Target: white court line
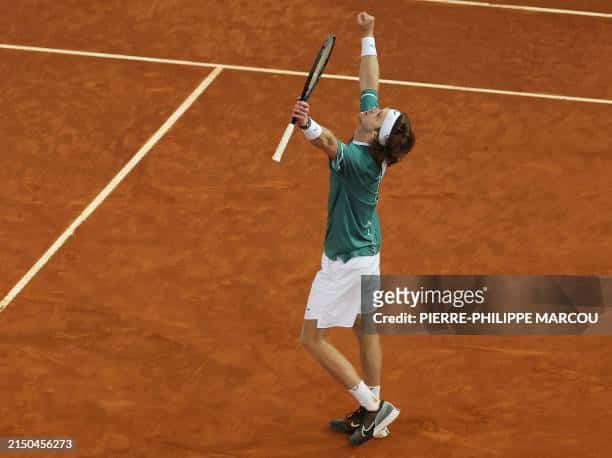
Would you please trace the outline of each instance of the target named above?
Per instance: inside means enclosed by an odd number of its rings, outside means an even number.
[[[0,303],[0,312],[6,308],[53,256],[66,242],[79,226],[95,211],[123,180],[138,164],[189,108],[221,72],[222,68],[217,67],[205,78],[189,96],[139,150],[72,223],[9,292]]]
[[[603,18],[612,19],[612,13],[607,13],[590,11],[552,8],[506,4],[498,4],[487,2],[460,0],[414,0],[419,2],[434,3],[453,5],[468,6],[505,9],[543,13],[583,16]]]
[[[308,72],[269,68],[222,64],[185,60],[146,57],[120,54],[114,54],[39,47],[5,44],[0,44],[0,49],[4,49],[77,56],[132,61],[177,65],[211,68],[219,68],[233,70],[297,76],[307,76]],[[612,105],[612,99],[578,97],[547,93],[516,91],[433,83],[384,79],[380,79],[380,83],[384,84],[457,91],[504,95],[575,102]],[[358,81],[358,77],[345,75],[323,74],[322,78]]]

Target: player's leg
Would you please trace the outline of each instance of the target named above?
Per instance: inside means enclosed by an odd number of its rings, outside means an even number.
[[[356,319],[353,329],[360,347],[360,358],[364,381],[368,386],[373,395],[380,400],[381,394],[381,382],[382,352],[378,335],[376,332],[364,333],[362,327],[362,316],[360,315]],[[365,413],[361,407],[344,418],[333,419],[330,423],[332,429],[339,432],[352,434],[362,421],[364,413]],[[380,438],[386,438],[390,433],[389,428],[383,428],[373,437]],[[373,323],[366,318],[365,321],[366,325]],[[375,331],[374,327],[371,331]]]
[[[380,391],[382,356],[380,341],[376,326],[372,319],[372,312],[371,307],[365,307],[362,303],[362,310],[354,328],[358,338],[360,349],[360,357],[365,380],[368,384],[373,395],[380,400],[378,408],[374,411],[368,409],[361,417],[361,424],[351,435],[349,441],[350,445],[359,445],[372,438],[379,438],[386,437],[389,433],[388,426],[399,416],[399,409],[387,401],[380,399]],[[369,262],[365,265],[363,275],[380,275],[380,256],[369,257]],[[378,280],[375,280],[376,284],[366,285],[366,288],[379,289]]]
[[[352,325],[355,318],[356,310],[352,310],[342,296],[343,289],[336,274],[334,269],[341,265],[341,261],[332,261],[323,253],[321,263],[321,269],[315,276],[307,302],[301,334],[301,341],[306,350],[337,380],[349,389],[358,384],[361,380],[353,366],[326,338],[327,330],[331,327]]]
[[[366,382],[376,397],[381,398],[380,388],[381,384],[382,356],[382,351],[377,327],[372,318],[372,314],[375,310],[366,302],[362,304],[362,309],[354,323],[353,330],[357,338],[359,346],[361,366],[365,382]],[[371,262],[367,267],[365,274],[371,276],[380,276],[380,255],[371,258]],[[375,291],[380,289],[380,280],[375,278],[370,278],[365,286],[368,291]],[[372,293],[365,292],[367,298]]]
[[[359,383],[361,379],[352,364],[330,343],[326,340],[327,328],[317,328],[317,321],[306,319],[303,324],[300,340],[305,349],[322,365],[325,370],[348,389],[352,388]]]
[[[363,332],[362,326],[361,315],[356,321],[353,329],[359,342],[360,358],[364,381],[378,398],[380,398],[381,373],[382,367],[382,351],[379,336],[376,332]]]
[[[345,424],[346,428],[343,432],[352,433],[362,426],[362,418],[377,419],[364,434],[365,440],[371,438],[374,431],[381,432],[379,425],[384,423],[388,417],[389,408],[385,407],[381,410],[382,403],[359,376],[350,362],[332,345],[326,339],[326,329],[333,327],[352,327],[360,311],[361,275],[369,273],[378,266],[378,259],[373,257],[353,258],[346,263],[340,260],[330,260],[323,254],[321,268],[314,279],[307,303],[301,337],[304,346],[330,374],[344,385],[358,402],[360,406],[351,418],[356,421]],[[335,424],[330,424],[333,430]]]
[[[355,412],[340,420],[332,420],[329,425],[333,430],[351,434],[362,424],[361,419],[368,411],[377,411],[381,404],[358,374],[350,362],[330,343],[325,338],[327,330],[317,327],[317,321],[306,319],[303,325],[301,336],[301,341],[306,349],[332,376],[346,387],[351,395],[358,401],[359,407]]]
[[[389,402],[380,399],[380,384],[381,378],[382,356],[379,337],[370,315],[360,315],[360,321],[356,330],[358,337],[360,348],[361,361],[364,373],[364,378],[370,386],[371,393],[380,400],[378,408],[375,412],[370,409],[364,412],[361,418],[361,424],[351,435],[348,442],[352,445],[360,445],[372,438],[382,438],[389,435],[389,425],[399,416],[399,409]]]

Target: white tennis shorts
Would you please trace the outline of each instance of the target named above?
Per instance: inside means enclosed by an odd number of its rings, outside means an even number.
[[[363,256],[351,258],[346,264],[341,259],[331,260],[323,253],[321,264],[321,269],[314,278],[306,307],[304,319],[317,321],[317,328],[342,327],[352,327],[361,310],[361,275],[380,275],[380,253],[373,256]]]

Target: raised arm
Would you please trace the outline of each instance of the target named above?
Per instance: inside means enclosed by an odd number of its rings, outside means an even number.
[[[297,124],[302,130],[306,138],[310,141],[312,145],[326,152],[326,153],[331,160],[336,159],[338,147],[337,138],[331,131],[321,126],[311,118],[309,112],[309,103],[302,101],[297,101],[294,107],[292,115],[297,119]]]
[[[364,11],[357,15],[357,22],[361,30],[362,39],[362,46],[359,76],[361,90],[370,89],[378,90],[379,82],[379,67],[374,38],[374,28],[375,18]]]

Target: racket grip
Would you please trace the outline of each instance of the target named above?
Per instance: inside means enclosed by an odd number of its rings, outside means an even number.
[[[284,152],[291,137],[295,127],[295,123],[289,123],[286,128],[280,141],[272,158],[275,162],[280,162]]]

